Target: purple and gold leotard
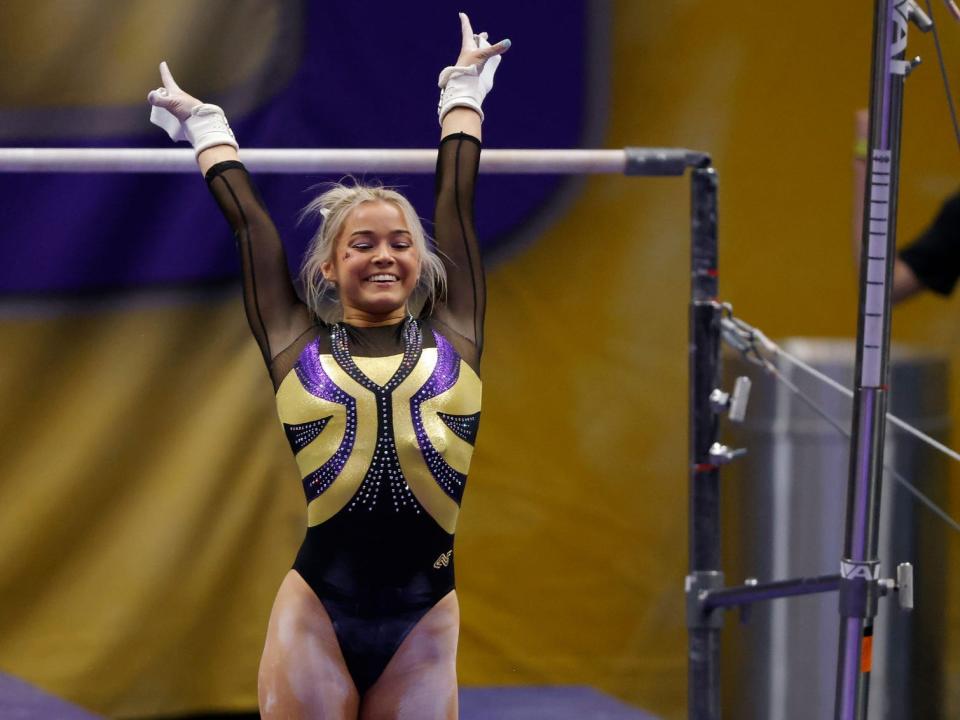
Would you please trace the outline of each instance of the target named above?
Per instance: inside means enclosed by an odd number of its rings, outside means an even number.
[[[307,502],[308,530],[293,567],[312,588],[331,617],[344,658],[361,694],[375,682],[404,638],[424,614],[454,588],[454,533],[479,423],[481,394],[479,372],[485,295],[482,266],[473,226],[473,191],[481,146],[475,138],[461,134],[444,137],[438,154],[435,234],[447,267],[448,289],[445,299],[419,316],[393,326],[369,328],[326,324],[313,319],[292,289],[281,242],[241,163],[219,163],[207,173],[208,184],[234,230],[242,262],[246,313],[274,381],[279,417],[300,471]],[[297,338],[286,343],[292,329]]]

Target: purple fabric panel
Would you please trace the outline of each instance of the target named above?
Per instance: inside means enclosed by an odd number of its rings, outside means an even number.
[[[316,397],[345,406],[346,410],[346,427],[343,440],[331,458],[319,468],[303,478],[304,491],[308,502],[322,494],[339,476],[351,454],[355,440],[357,425],[356,400],[339,388],[325,372],[320,362],[318,346],[316,341],[307,345],[302,352],[294,370],[304,388]]]
[[[434,147],[439,135],[435,112],[439,69],[455,60],[460,40],[456,8],[444,2],[378,4],[374,23],[365,3],[284,3],[287,12],[303,15],[288,23],[298,35],[296,42],[280,43],[277,51],[291,56],[267,61],[273,66],[294,65],[287,83],[274,88],[270,74],[246,90],[263,101],[250,112],[231,114],[231,97],[203,99],[224,104],[242,147]],[[0,253],[0,294],[94,291],[235,279],[238,268],[229,231],[197,175],[0,175]],[[475,30],[487,29],[494,40],[509,34],[514,44],[498,71],[495,89],[486,102],[485,138],[490,147],[571,147],[580,146],[589,113],[598,111],[585,105],[588,62],[586,38],[587,0],[560,3],[489,0],[473,17]],[[559,188],[560,177],[498,176],[482,179],[478,187],[478,229],[486,250],[510,239]],[[291,267],[297,267],[313,228],[295,225],[298,211],[311,199],[310,185],[338,177],[261,175],[256,179],[287,246]],[[12,146],[172,146],[164,132],[148,123],[148,109],[144,102],[142,133],[93,141],[67,136],[39,139],[26,135],[3,143]],[[423,218],[432,215],[432,178],[425,176],[382,177],[386,183],[400,185]],[[556,35],[542,24],[546,14],[552,27],[564,27],[563,52],[557,52]],[[84,127],[98,127],[97,108],[84,108]],[[174,68],[182,85],[189,90],[190,68]],[[550,57],[550,72],[542,72],[545,57]],[[104,107],[104,119],[119,109]]]
[[[421,407],[426,400],[437,396],[453,387],[459,376],[460,357],[451,344],[439,332],[433,331],[437,350],[437,363],[431,375],[426,382],[410,399],[410,406],[415,432],[420,450],[429,469],[434,478],[447,495],[459,503],[463,493],[466,477],[449,466],[435,449],[424,428]]]

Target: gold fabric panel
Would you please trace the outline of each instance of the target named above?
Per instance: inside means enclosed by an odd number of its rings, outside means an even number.
[[[326,490],[308,504],[308,525],[313,526],[324,522],[341,510],[352,498],[364,479],[376,444],[377,431],[375,395],[351,379],[339,366],[331,355],[321,353],[320,362],[323,369],[337,387],[357,401],[357,428],[353,448],[340,474]],[[315,397],[304,388],[295,372],[291,372],[283,381],[277,395],[278,411],[282,422],[291,423],[316,420],[331,414],[332,407],[340,409],[321,434],[296,456],[302,477],[317,469],[336,452],[344,436],[346,414],[344,406]]]
[[[447,391],[424,402],[421,407],[421,413],[425,429],[434,447],[443,457],[446,463],[459,473],[467,475],[469,470],[473,453],[473,446],[455,434],[437,413],[441,412],[451,415],[471,415],[481,411],[482,384],[480,379],[473,370],[465,361],[461,360],[458,381]]]
[[[424,349],[414,371],[394,390],[392,398],[396,447],[404,476],[412,492],[430,515],[449,533],[454,533],[459,507],[439,486],[425,463],[415,434],[410,411],[410,399],[430,377],[437,363],[437,349]],[[357,400],[357,424],[356,443],[344,468],[330,487],[308,504],[309,525],[316,525],[330,518],[348,503],[364,480],[376,442],[376,402],[374,394],[357,383],[339,367],[332,355],[320,355],[320,362],[327,374],[338,387]],[[332,457],[344,438],[347,411],[342,405],[315,397],[304,388],[296,372],[291,372],[282,382],[277,394],[278,413],[282,423],[297,424],[332,416],[322,433],[295,456],[304,478]],[[455,470],[467,475],[473,450],[472,446],[454,434],[438,415],[438,410],[450,414],[472,414],[480,411],[481,382],[474,371],[461,359],[459,381],[447,391],[423,403],[422,412],[424,426],[434,447]],[[380,358],[354,358],[359,369],[377,384],[385,384],[399,365],[402,355]]]
[[[403,473],[409,487],[422,506],[447,533],[454,534],[460,507],[443,490],[437,483],[426,464],[417,441],[410,410],[410,399],[429,378],[437,363],[437,348],[427,348],[422,351],[420,360],[412,372],[393,392],[393,420],[398,455]]]
[[[290,372],[283,380],[277,392],[277,401],[278,415],[281,423],[294,424],[302,424],[330,416],[330,419],[318,437],[296,454],[295,458],[302,477],[317,469],[330,459],[339,447],[343,439],[346,423],[346,406],[319,398],[309,393],[303,386],[296,372]]]
[[[354,362],[362,373],[377,384],[382,386],[386,384],[395,373],[403,359],[403,353],[391,356],[383,357],[353,357]]]

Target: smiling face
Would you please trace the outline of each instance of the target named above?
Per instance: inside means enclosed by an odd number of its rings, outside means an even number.
[[[320,265],[324,278],[336,285],[345,321],[358,325],[380,323],[404,317],[406,310],[406,304],[418,281],[420,270],[420,257],[403,214],[398,206],[391,202],[378,200],[361,203],[348,215],[335,242],[331,258]]]

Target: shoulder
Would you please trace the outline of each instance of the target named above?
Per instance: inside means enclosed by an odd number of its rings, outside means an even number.
[[[478,377],[480,373],[480,349],[470,340],[456,331],[435,315],[419,319],[425,339],[429,346],[433,341],[437,341],[438,349],[443,346],[453,351],[458,358],[463,360],[474,372]]]

